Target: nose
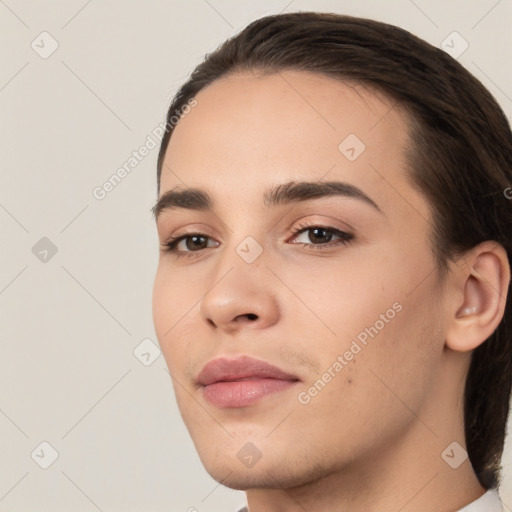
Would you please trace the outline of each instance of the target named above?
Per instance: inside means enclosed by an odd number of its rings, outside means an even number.
[[[271,281],[272,273],[263,278],[261,267],[257,270],[236,266],[229,271],[204,295],[200,305],[200,313],[203,320],[214,330],[219,330],[231,334],[245,328],[256,329],[263,329],[273,325],[279,320],[279,309],[276,295],[272,291]]]

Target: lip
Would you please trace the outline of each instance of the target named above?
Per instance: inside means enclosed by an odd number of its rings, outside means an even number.
[[[233,359],[222,357],[208,362],[197,377],[197,382],[202,388],[204,398],[215,406],[222,408],[234,408],[248,406],[271,394],[282,392],[294,385],[300,380],[298,377],[262,360],[256,359],[249,356],[240,356]]]

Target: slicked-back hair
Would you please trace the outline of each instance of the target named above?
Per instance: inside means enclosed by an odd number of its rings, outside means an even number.
[[[278,73],[285,70],[315,72],[342,81],[364,85],[383,92],[408,113],[410,143],[406,149],[408,177],[428,201],[432,210],[431,245],[440,276],[445,276],[449,262],[481,242],[492,239],[502,245],[512,262],[512,201],[506,191],[512,192],[512,135],[508,120],[491,94],[476,78],[451,56],[401,28],[372,20],[335,14],[301,12],[269,16],[256,20],[205,57],[174,97],[167,115],[167,128],[162,139],[157,166],[158,192],[164,158],[175,124],[170,122],[171,117],[204,88],[217,79],[239,72]],[[466,447],[471,464],[482,486],[488,489],[499,484],[512,381],[512,300],[509,292],[503,320],[493,334],[473,352],[464,390],[464,424]]]

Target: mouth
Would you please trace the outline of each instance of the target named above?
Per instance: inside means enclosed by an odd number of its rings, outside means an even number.
[[[298,377],[264,361],[247,356],[241,356],[234,359],[222,358],[215,359],[207,363],[197,378],[197,383],[201,386],[205,400],[220,408],[237,408],[249,406],[261,400],[270,395],[286,391],[292,387],[300,381]]]

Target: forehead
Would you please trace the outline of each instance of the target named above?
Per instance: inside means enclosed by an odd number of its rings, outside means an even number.
[[[391,203],[403,194],[427,214],[423,198],[413,189],[407,178],[404,150],[408,140],[407,115],[393,99],[378,91],[360,84],[344,82],[319,74],[300,71],[282,71],[270,74],[251,72],[233,74],[213,82],[196,96],[197,106],[180,120],[170,140],[162,169],[161,192],[183,185],[205,188],[222,199],[235,189],[240,202],[246,202],[269,186],[292,180],[343,180],[365,189],[370,195],[385,196],[381,199]]]

